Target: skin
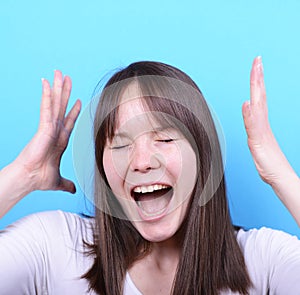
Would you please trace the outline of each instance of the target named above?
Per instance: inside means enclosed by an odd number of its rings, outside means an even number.
[[[248,138],[248,145],[254,161],[257,170],[260,176],[265,182],[271,186],[277,195],[293,216],[300,227],[300,182],[299,178],[291,166],[281,150],[271,129],[268,118],[268,112],[265,87],[262,61],[261,57],[257,57],[253,63],[250,78],[250,101],[244,102],[242,109],[245,127]]]
[[[43,86],[40,121],[37,133],[20,154],[15,161],[0,171],[0,218],[12,207],[27,194],[35,190],[61,190],[75,193],[74,183],[62,177],[60,171],[60,161],[81,108],[81,102],[77,100],[70,112],[66,115],[66,110],[71,90],[71,81],[69,77],[63,77],[61,71],[55,71],[54,82],[52,88],[47,80],[42,81]],[[266,183],[270,184],[280,199],[284,203],[300,226],[300,181],[281,151],[269,125],[261,58],[259,57],[254,60],[251,72],[250,83],[250,101],[244,103],[242,109],[248,140],[248,144],[258,171],[261,177]],[[140,230],[154,239],[153,250],[150,255],[133,266],[129,271],[131,276],[139,289],[146,294],[169,294],[178,259],[178,242],[180,238],[178,233],[170,238],[164,235],[153,237],[154,233],[145,227]],[[175,213],[177,219],[180,224],[180,218]],[[167,234],[171,236],[171,230]],[[141,145],[146,143],[140,142]]]
[[[144,294],[170,294],[171,289],[179,258],[182,238],[178,230],[185,216],[189,199],[195,183],[196,175],[196,155],[190,144],[184,136],[175,129],[159,129],[162,127],[154,120],[150,113],[144,106],[140,98],[139,88],[137,84],[131,83],[123,94],[118,111],[117,124],[113,140],[107,143],[104,150],[103,159],[104,170],[111,189],[117,197],[132,223],[143,237],[152,243],[152,251],[147,257],[136,262],[128,271],[137,288]],[[156,184],[157,182],[173,186],[173,196],[165,214],[149,218],[139,216],[137,206],[130,193],[133,187],[145,184]]]
[[[110,187],[119,200],[133,224],[145,239],[154,242],[161,242],[172,238],[180,226],[184,218],[189,198],[194,187],[196,176],[196,155],[187,139],[175,129],[169,128],[165,129],[152,119],[150,112],[145,109],[140,98],[131,99],[131,97],[138,97],[139,87],[135,84],[130,84],[121,99],[118,111],[116,134],[112,142],[108,142],[104,150],[103,159],[104,168]],[[131,195],[134,186],[165,184],[173,187],[173,196],[165,213],[153,216],[139,215],[139,208]]]
[[[66,110],[69,99],[72,86],[71,79],[67,76],[63,77],[61,71],[55,71],[53,84],[52,88],[47,80],[42,79],[42,96],[40,114],[40,121],[37,133],[12,163],[4,168],[0,172],[0,218],[4,215],[19,201],[29,193],[35,190],[60,190],[75,193],[76,190],[73,182],[62,177],[60,171],[60,162],[63,154],[68,144],[69,138],[81,108],[81,102],[77,100],[68,114],[66,116]]]

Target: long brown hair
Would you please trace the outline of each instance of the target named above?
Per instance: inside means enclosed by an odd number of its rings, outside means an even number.
[[[178,69],[162,63],[154,62],[137,62],[114,74],[106,84],[100,98],[96,113],[94,125],[96,167],[95,176],[95,216],[94,243],[90,247],[89,254],[94,255],[94,263],[89,271],[83,277],[89,281],[89,287],[101,295],[121,295],[123,291],[124,280],[127,269],[136,261],[146,256],[151,250],[151,243],[144,239],[127,218],[116,198],[110,190],[102,163],[103,151],[107,140],[113,138],[115,129],[119,102],[123,91],[133,79],[137,81],[143,95],[143,101],[150,110],[168,116],[157,116],[156,120],[164,120],[180,129],[191,143],[197,156],[197,166],[199,172],[186,215],[180,229],[183,234],[181,253],[172,289],[172,295],[193,294],[217,294],[222,290],[228,290],[246,295],[251,284],[242,253],[236,240],[235,230],[231,222],[227,201],[222,159],[217,132],[209,109],[200,90],[190,77]],[[203,191],[206,186],[212,194],[203,201]],[[211,167],[212,160],[216,164]],[[179,83],[180,87],[173,87]]]

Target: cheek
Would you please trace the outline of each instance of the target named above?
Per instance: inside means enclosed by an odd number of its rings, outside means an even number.
[[[171,174],[173,179],[177,181],[180,177],[182,173],[182,155],[178,147],[176,147],[169,151],[168,152],[163,154],[164,160],[164,164],[167,171]]]
[[[104,148],[103,159],[103,165],[106,176],[110,187],[116,196],[121,197],[125,196],[124,195],[124,191],[123,189],[124,185],[124,181],[126,173],[125,161],[120,159],[109,149]]]
[[[176,179],[176,190],[178,194],[178,201],[181,202],[187,199],[191,194],[194,188],[196,180],[197,174],[197,164],[196,155],[194,151],[191,146],[187,142],[183,142],[178,148],[179,153],[177,157],[178,157],[178,161],[173,161],[173,167],[175,167],[173,171],[177,174],[175,175]]]
[[[195,154],[193,150],[188,143],[184,142],[179,142],[163,152],[163,156],[165,161],[166,168],[172,175],[175,180],[182,183],[182,179],[189,179],[192,175],[192,181],[196,178],[194,176],[196,168],[196,158]],[[186,181],[189,182],[191,181]]]

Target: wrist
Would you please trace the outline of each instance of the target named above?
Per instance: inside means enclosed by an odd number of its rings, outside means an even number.
[[[1,172],[2,176],[1,179],[3,183],[1,184],[5,187],[11,187],[10,192],[11,190],[11,198],[21,199],[23,197],[36,189],[33,187],[35,187],[32,175],[26,171],[26,169],[16,161],[15,161],[10,164],[2,169]]]
[[[293,167],[289,167],[289,169],[286,169],[271,182],[270,184],[273,189],[283,202],[286,198],[290,198],[290,195],[299,195],[300,189],[300,180],[298,176],[292,168]]]

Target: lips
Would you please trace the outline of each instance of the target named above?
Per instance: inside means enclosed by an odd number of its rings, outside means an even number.
[[[131,195],[134,199],[140,210],[143,216],[147,218],[157,217],[165,212],[172,198],[173,194],[173,189],[171,186],[163,184],[152,184],[150,185],[146,185],[138,186],[134,187],[131,191]]]

